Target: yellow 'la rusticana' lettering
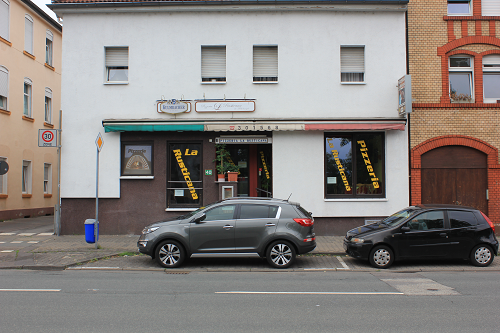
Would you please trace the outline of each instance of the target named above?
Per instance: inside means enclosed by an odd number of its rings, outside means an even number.
[[[173,150],[173,151],[179,166],[193,199],[198,199],[198,196],[195,189],[190,177],[190,173],[183,162],[182,155],[182,153],[180,149]],[[189,153],[189,149],[186,149],[185,155],[198,155],[196,150],[192,150],[190,154]]]

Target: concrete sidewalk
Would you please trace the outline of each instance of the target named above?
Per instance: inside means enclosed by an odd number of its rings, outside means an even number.
[[[138,255],[136,242],[140,236],[134,235],[101,235],[99,239],[99,249],[95,249],[95,245],[86,243],[84,235],[75,235],[59,236],[51,235],[44,238],[37,243],[9,253],[0,253],[0,269],[62,270],[69,269],[77,270],[92,269],[150,271],[164,271],[168,273],[177,274],[192,272],[207,272],[238,271],[242,272],[263,271],[276,272],[277,270],[270,267],[265,260],[258,258],[203,258],[191,259],[178,269],[166,270],[162,268],[148,256]],[[296,264],[284,271],[358,271],[375,272],[380,270],[371,267],[367,262],[354,259],[346,256],[342,246],[343,236],[317,236],[317,248],[309,254],[298,256]],[[397,262],[386,271],[395,272],[451,271],[500,271],[500,259],[496,257],[491,266],[484,268],[478,268],[462,260],[402,262]],[[39,236],[34,235],[27,238],[35,239]]]

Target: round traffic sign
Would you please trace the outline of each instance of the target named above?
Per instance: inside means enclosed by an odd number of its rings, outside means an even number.
[[[9,169],[9,167],[8,163],[4,161],[0,161],[0,175],[3,175],[7,173]]]
[[[48,143],[52,142],[52,141],[54,138],[54,136],[52,132],[47,130],[42,133],[42,139],[43,141]]]

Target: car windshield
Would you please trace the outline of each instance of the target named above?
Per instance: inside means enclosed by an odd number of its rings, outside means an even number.
[[[379,224],[385,224],[389,226],[394,226],[413,215],[419,210],[411,207],[397,212],[379,222]]]

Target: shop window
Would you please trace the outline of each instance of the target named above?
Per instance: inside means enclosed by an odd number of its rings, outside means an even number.
[[[48,124],[52,124],[52,91],[50,88],[46,87],[45,90],[45,110],[44,121]]]
[[[385,145],[383,133],[361,133],[347,134],[327,133],[325,136],[325,194],[326,198],[378,197],[385,197],[385,170],[384,157]]]
[[[46,56],[45,63],[50,66],[53,66],[53,33],[49,30],[47,30],[46,33]]]
[[[341,46],[341,83],[357,83],[364,82],[365,78],[364,77],[365,70],[364,59],[364,46]]]
[[[226,82],[226,46],[201,46],[201,70],[202,82]]]
[[[455,56],[449,58],[449,79],[450,97],[452,102],[458,102],[462,103],[467,102],[473,102],[473,60],[471,57],[463,56]]]
[[[489,55],[483,57],[483,80],[484,102],[487,103],[500,103],[500,55]]]
[[[253,46],[253,82],[278,82],[278,46]]]
[[[122,142],[121,164],[121,176],[153,176],[153,142]]]
[[[202,143],[177,143],[168,143],[167,148],[168,165],[167,190],[167,208],[182,208],[199,207],[202,202],[203,185],[202,178]]]
[[[0,194],[7,194],[7,172],[6,174],[0,175]],[[0,162],[8,162],[6,157],[0,157]]]
[[[7,69],[5,67],[1,66],[0,67],[0,109],[3,110],[8,110],[7,107],[8,94],[9,82],[8,78],[9,73]]]
[[[33,46],[33,18],[27,14],[25,16],[25,48],[24,48],[26,52],[32,55],[34,55]]]
[[[33,116],[32,115],[32,82],[29,78],[25,78],[24,81],[24,105],[23,112],[24,116],[29,117]]]
[[[471,15],[472,11],[471,5],[471,1],[469,0],[447,0],[448,15]]]
[[[128,82],[128,69],[129,47],[105,47],[105,56],[106,78],[106,82]]]
[[[500,1],[496,0],[483,0],[481,1],[482,11],[482,16],[500,16]]]
[[[47,163],[44,163],[44,180],[43,184],[44,194],[51,194],[52,192],[52,165]]]
[[[0,0],[0,37],[7,41],[9,41],[9,14],[10,2],[7,0]]]

